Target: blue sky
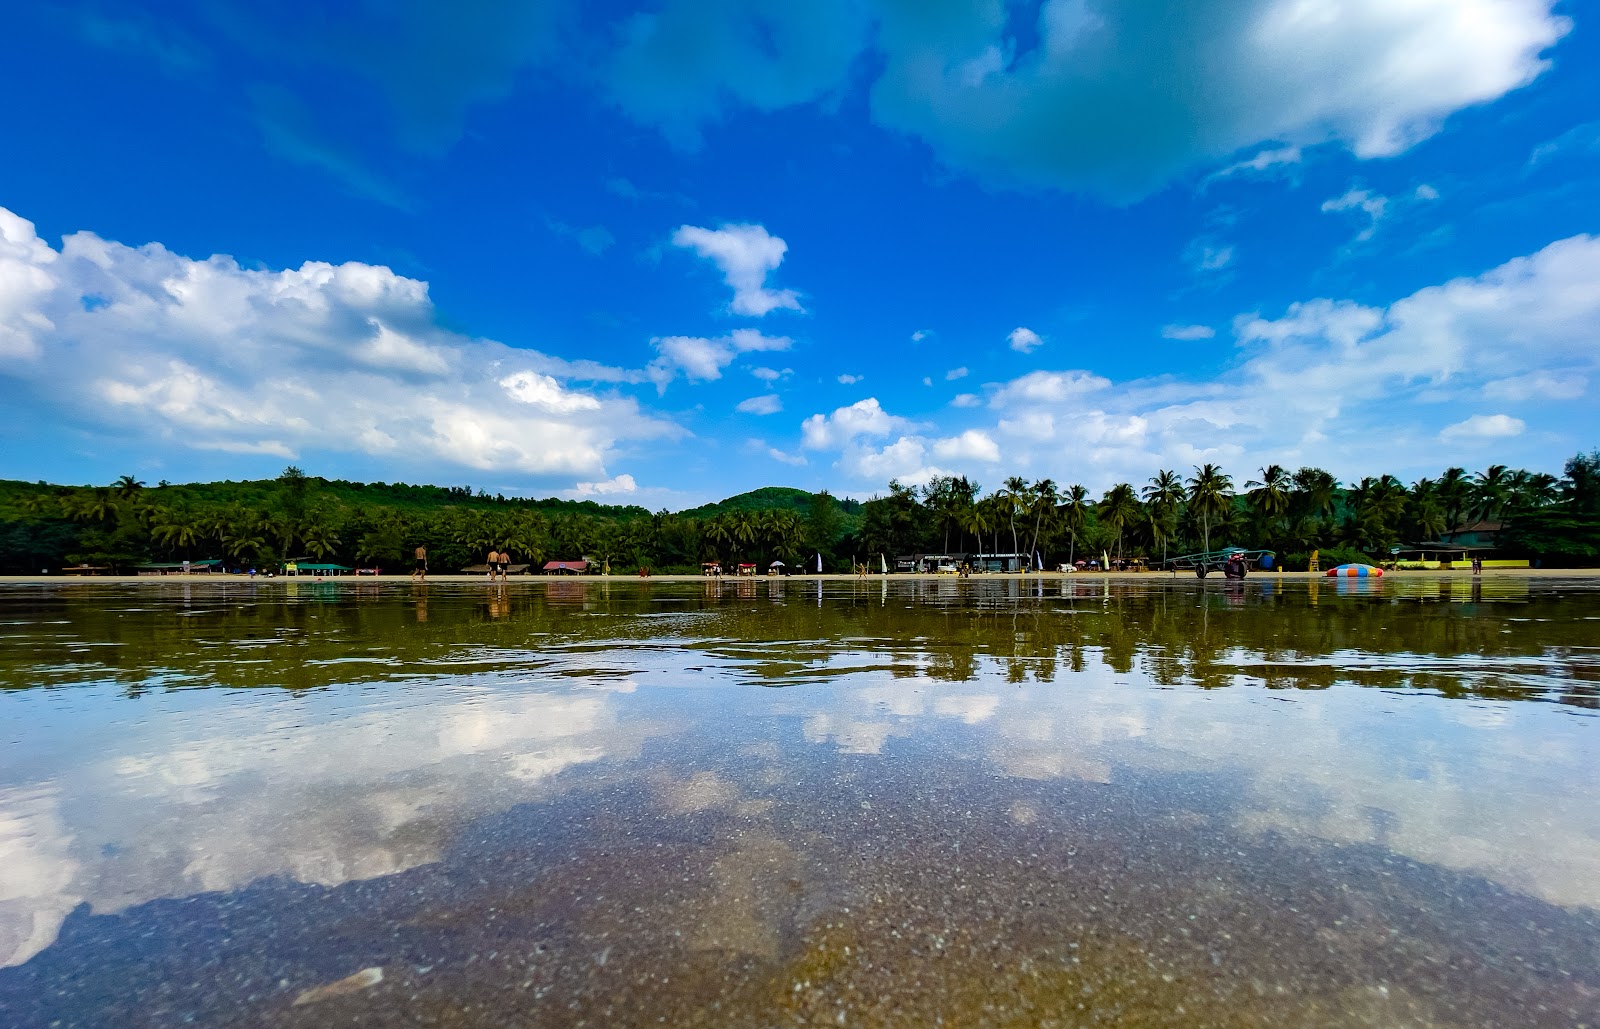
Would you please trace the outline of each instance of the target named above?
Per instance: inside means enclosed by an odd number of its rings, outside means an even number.
[[[1010,473],[1104,487],[1214,460],[1242,482],[1265,462],[1321,464],[1343,478],[1501,463],[1553,471],[1600,434],[1600,72],[1600,28],[1580,5],[1539,0],[1045,0],[580,3],[68,3],[0,11],[8,59],[0,64],[0,477],[76,482],[267,477],[291,461],[327,477],[436,482],[676,507],[774,483],[866,496],[889,481],[960,472],[992,487]]]

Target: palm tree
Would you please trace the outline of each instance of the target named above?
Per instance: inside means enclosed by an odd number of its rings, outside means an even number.
[[[1287,470],[1277,464],[1271,464],[1260,470],[1260,479],[1247,482],[1250,491],[1247,495],[1250,507],[1264,535],[1270,536],[1273,526],[1287,513],[1290,499],[1291,478]]]
[[[147,484],[131,475],[122,475],[113,483],[111,488],[116,491],[117,495],[124,498],[132,498]]]
[[[1509,501],[1512,478],[1506,466],[1497,464],[1474,476],[1472,482],[1471,494],[1474,512],[1478,520],[1488,520],[1498,517],[1505,509]]]
[[[1133,487],[1126,483],[1119,483],[1106,492],[1098,506],[1098,513],[1101,521],[1116,534],[1118,559],[1123,558],[1123,539],[1127,527],[1137,521],[1143,511]]]
[[[993,499],[999,500],[1003,497],[1013,540],[1013,553],[1019,553],[1019,544],[1016,531],[1016,515],[1019,510],[1025,510],[1029,504],[1029,496],[1028,485],[1025,479],[1019,476],[1011,476],[1006,479],[1002,490],[996,492]]]
[[[1190,511],[1201,519],[1204,551],[1210,553],[1209,534],[1212,522],[1224,516],[1232,505],[1232,480],[1216,465],[1208,463],[1196,468],[1196,474],[1188,480],[1188,503]]]
[[[1069,564],[1073,563],[1075,556],[1075,547],[1078,536],[1084,529],[1088,510],[1088,494],[1086,488],[1078,483],[1069,486],[1064,496],[1065,502],[1062,506],[1063,525],[1069,536]]]
[[[959,525],[964,533],[971,533],[975,536],[977,544],[977,553],[983,553],[982,539],[983,533],[992,527],[987,507],[983,502],[969,504],[959,514]]]
[[[1142,491],[1144,499],[1151,515],[1152,534],[1161,542],[1164,565],[1167,557],[1167,546],[1177,514],[1186,496],[1181,478],[1175,471],[1161,470]]]
[[[1054,513],[1059,499],[1056,485],[1053,480],[1046,478],[1034,483],[1030,492],[1032,510],[1035,516],[1035,523],[1029,550],[1030,562],[1036,554],[1040,533],[1046,517]]]
[[[1453,531],[1462,525],[1470,506],[1472,495],[1472,483],[1464,468],[1452,467],[1444,472],[1438,484],[1439,496],[1444,509],[1449,529]]]

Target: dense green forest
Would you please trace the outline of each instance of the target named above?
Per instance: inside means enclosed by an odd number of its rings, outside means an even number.
[[[1494,465],[1473,475],[1458,467],[1408,485],[1388,474],[1344,485],[1323,469],[1268,466],[1241,482],[1212,464],[1186,475],[1163,469],[1142,484],[1118,483],[1094,499],[1083,486],[1010,478],[989,492],[965,477],[940,477],[918,488],[891,481],[885,494],[863,502],[781,487],[765,488],[678,514],[574,500],[509,498],[463,488],[351,482],[308,476],[293,466],[272,480],[150,486],[129,475],[104,488],[0,481],[0,572],[25,573],[84,563],[125,571],[149,562],[221,558],[231,565],[273,568],[290,558],[400,569],[416,545],[427,546],[434,569],[451,570],[478,563],[489,549],[506,550],[522,563],[586,557],[625,573],[646,565],[658,572],[697,571],[702,560],[803,563],[810,568],[820,552],[826,571],[847,571],[855,560],[906,553],[997,552],[1038,554],[1047,567],[1086,554],[1152,558],[1235,545],[1276,550],[1287,568],[1304,567],[1309,550],[1324,550],[1324,566],[1343,560],[1368,560],[1394,546],[1437,539],[1454,528],[1479,521],[1498,521],[1501,553],[1563,566],[1600,563],[1600,450],[1570,458],[1561,477]]]

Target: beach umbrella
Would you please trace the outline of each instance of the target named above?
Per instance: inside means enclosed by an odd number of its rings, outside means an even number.
[[[1341,564],[1326,571],[1326,577],[1349,578],[1381,577],[1383,573],[1382,569],[1371,565],[1359,563]]]
[[[816,555],[816,570],[818,574],[822,574],[823,568],[822,557],[819,551]]]
[[[880,560],[881,574],[887,575],[887,569],[886,558],[880,553]]]

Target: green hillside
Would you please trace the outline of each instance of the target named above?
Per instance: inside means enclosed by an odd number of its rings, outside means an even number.
[[[804,515],[809,511],[814,494],[797,488],[773,486],[745,492],[718,502],[679,512],[679,517],[705,519],[724,513],[743,511],[784,510]],[[860,501],[846,499],[837,501],[840,510],[848,520],[859,516],[862,505]]]

